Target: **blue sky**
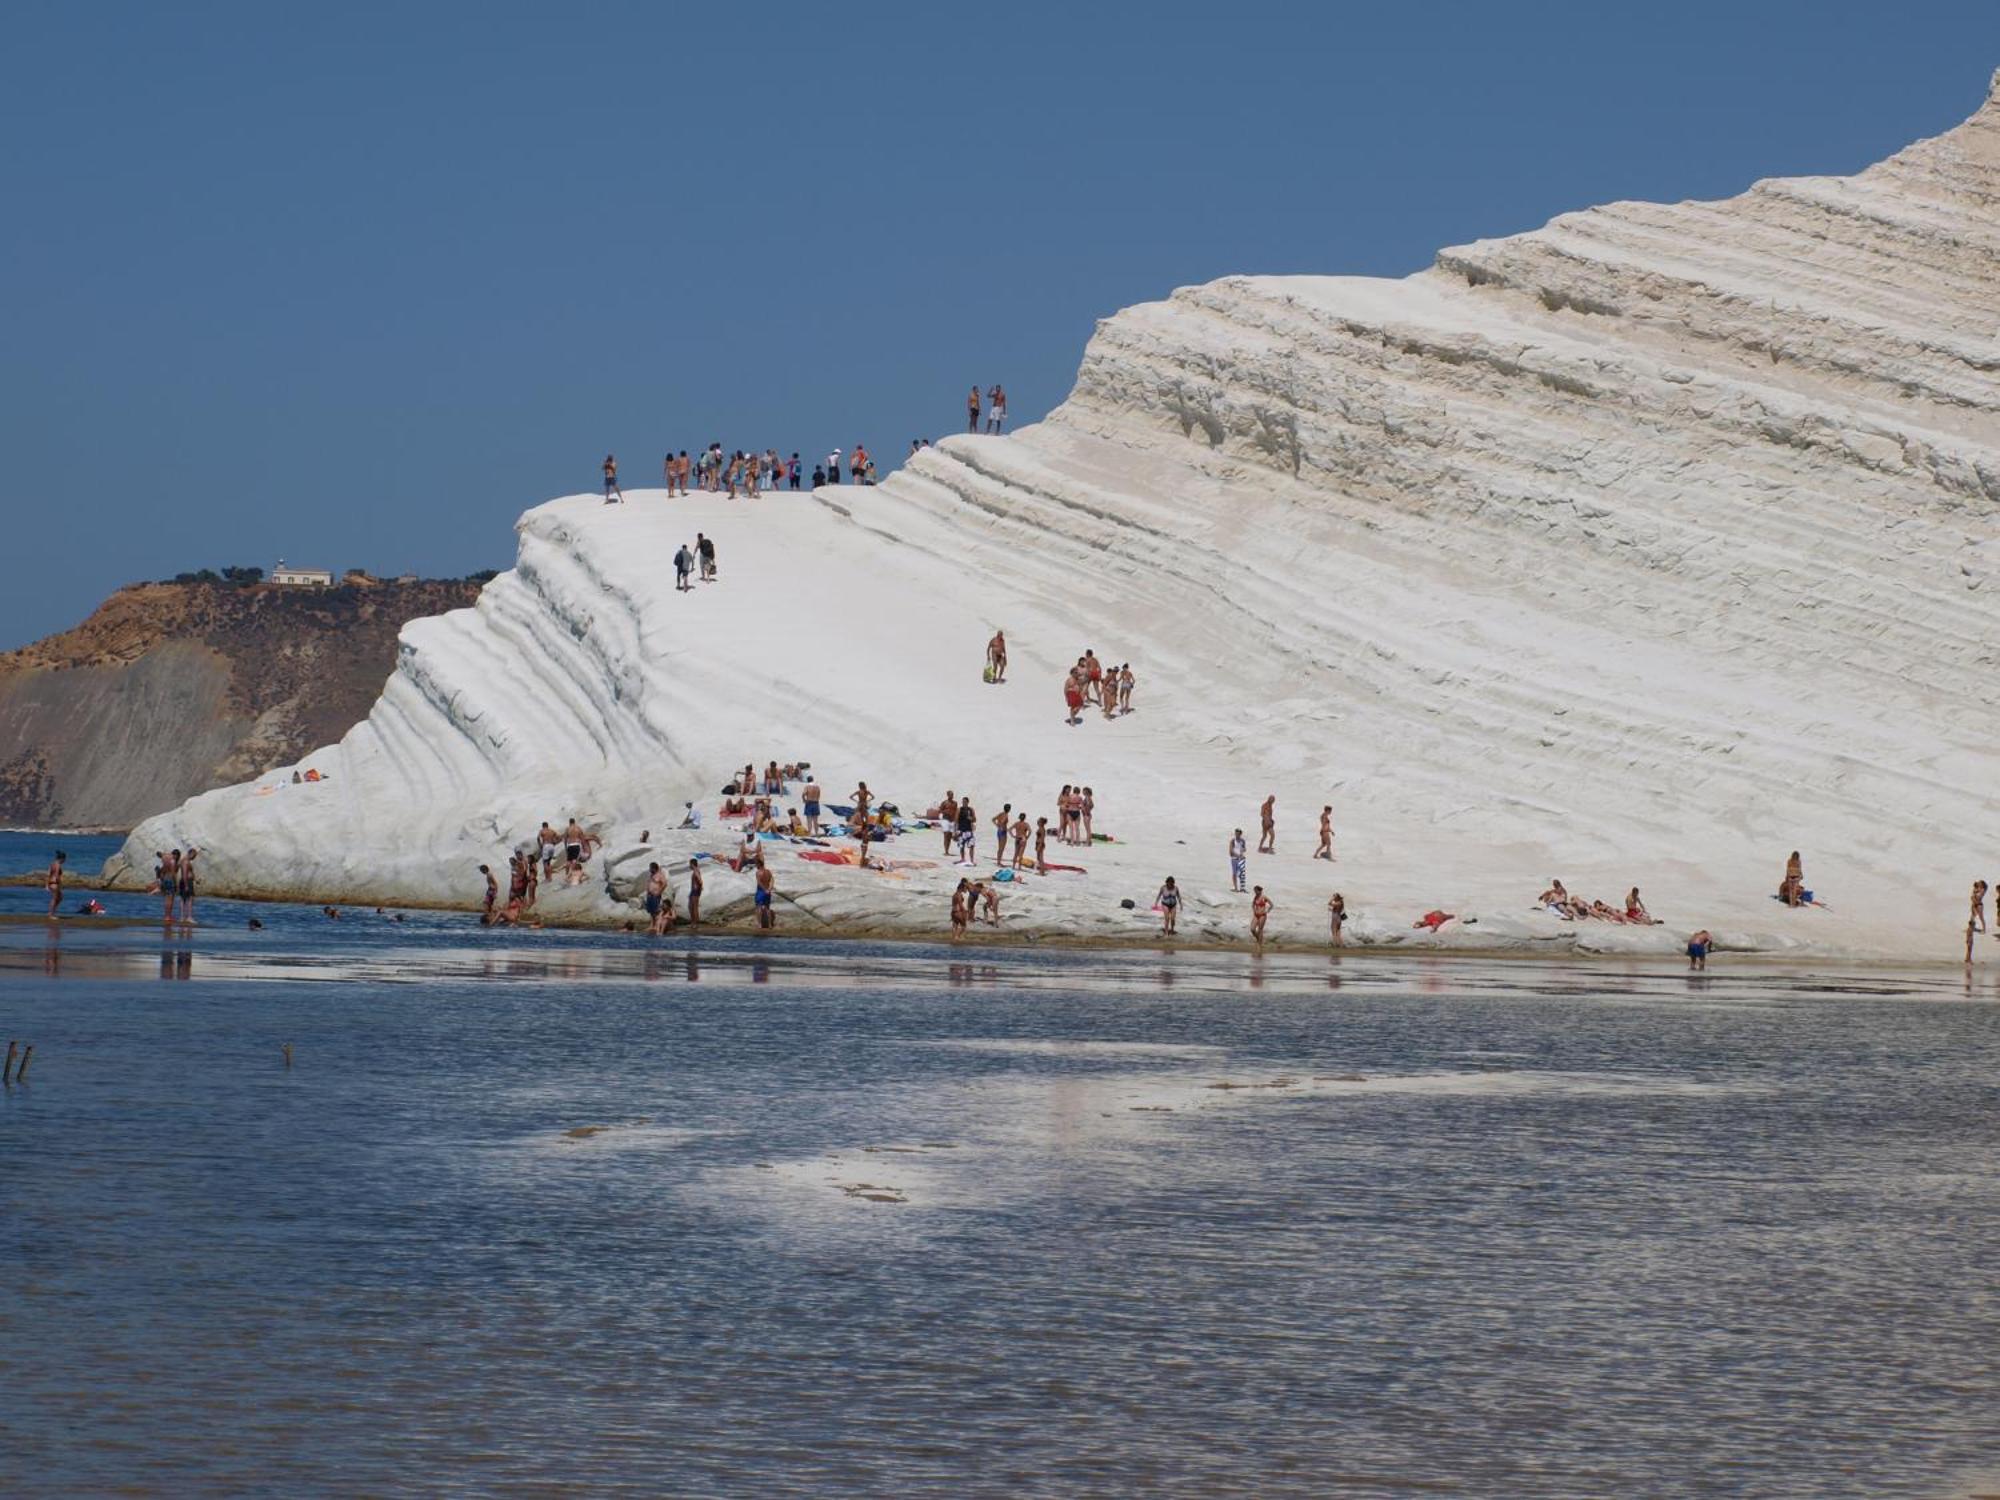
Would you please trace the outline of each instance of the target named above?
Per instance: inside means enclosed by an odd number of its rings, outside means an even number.
[[[1442,245],[1526,229],[1595,200],[1724,196],[1765,175],[1850,171],[1973,112],[2000,57],[2000,3],[1567,5],[805,5],[10,6],[0,71],[1,489],[9,517],[0,584],[0,648],[72,624],[117,584],[207,565],[273,562],[456,574],[510,562],[513,518],[541,498],[589,487],[607,448],[641,481],[668,447],[775,445],[809,455],[862,439],[885,456],[959,426],[968,384],[1006,383],[1017,425],[1062,400],[1097,317],[1216,275],[1253,272],[1408,273]]]

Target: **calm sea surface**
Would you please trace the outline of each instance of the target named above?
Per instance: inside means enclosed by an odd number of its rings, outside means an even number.
[[[36,1044],[29,1080],[0,1094],[0,1487],[43,1493],[416,1493],[1966,1496],[2000,1490],[2000,970],[1789,973],[1722,960],[1704,980],[1672,968],[842,946],[479,931],[465,919],[204,903],[194,934],[162,934],[151,898],[112,896],[112,921],[39,922],[40,892],[0,889],[0,1036]],[[0,871],[39,866],[51,840],[0,835]],[[66,839],[76,864],[93,871],[110,841]]]

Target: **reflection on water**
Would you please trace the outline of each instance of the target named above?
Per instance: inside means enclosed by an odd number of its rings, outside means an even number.
[[[2000,1242],[2000,995],[1986,972],[1458,964],[1342,956],[1009,952],[480,932],[449,916],[317,924],[276,908],[258,933],[223,902],[200,929],[0,926],[0,1030],[36,1044],[33,1081],[0,1092],[0,1451],[49,1493],[237,1491],[404,1493],[445,1489],[730,1494],[1321,1494],[1904,1496],[1975,1493],[1991,1470]]]

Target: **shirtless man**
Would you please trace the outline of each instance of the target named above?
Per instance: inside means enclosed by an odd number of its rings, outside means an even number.
[[[688,888],[689,922],[691,926],[698,927],[700,923],[700,905],[703,888],[703,880],[698,859],[690,858],[689,863],[689,881]]]
[[[1084,667],[1086,682],[1086,701],[1096,702],[1100,700],[1104,675],[1101,664],[1094,654],[1094,649],[1087,648],[1082,661]]]
[[[1263,887],[1260,885],[1253,888],[1251,936],[1259,948],[1263,946],[1267,918],[1273,903],[1265,896]]]
[[[1258,853],[1274,853],[1275,837],[1274,811],[1275,801],[1275,794],[1270,794],[1264,801],[1260,810],[1261,834]]]
[[[57,917],[63,894],[63,881],[67,854],[58,849],[54,854],[45,876],[45,887],[48,893],[49,901],[47,916],[52,919]]]
[[[775,928],[774,898],[775,894],[774,876],[759,854],[756,863],[756,882],[755,901],[758,925],[761,929],[768,930]]]
[[[1989,883],[1983,879],[1977,879],[1971,888],[1970,905],[1971,920],[1983,934],[1987,929],[1984,914],[1985,899]],[[2000,918],[2000,903],[1996,903],[1996,916]]]
[[[195,864],[200,851],[191,845],[185,853],[179,865],[177,888],[180,906],[180,920],[185,925],[194,925],[194,900],[196,892],[196,879]]]
[[[605,503],[614,503],[614,495],[617,502],[622,503],[624,499],[617,475],[617,463],[614,455],[608,453],[602,465]]]
[[[820,813],[822,790],[815,777],[809,777],[802,789],[803,809],[809,835],[817,835],[821,832]]]
[[[1066,708],[1066,723],[1073,726],[1080,722],[1080,714],[1084,701],[1083,671],[1080,666],[1071,669],[1064,681],[1063,691]]]
[[[957,844],[959,805],[953,791],[949,788],[939,806],[939,817],[943,831],[943,852],[950,856]]]
[[[1039,817],[1036,821],[1034,859],[1035,867],[1038,874],[1047,875],[1046,862],[1047,817]]]
[[[1228,856],[1233,893],[1244,893],[1247,888],[1247,843],[1242,829],[1236,828],[1228,845]]]
[[[159,891],[163,898],[163,920],[170,923],[173,918],[177,895],[181,851],[177,847],[164,857],[157,872]]]
[[[644,904],[650,918],[650,933],[655,936],[663,935],[672,918],[667,879],[659,862],[650,862],[644,897]]]
[[[1003,681],[1007,663],[1007,650],[1003,630],[996,629],[995,634],[989,642],[987,648],[987,665],[991,673],[990,681],[997,684]]]
[[[996,832],[996,865],[1005,864],[1008,838],[1013,811],[1010,803],[1006,804],[998,814],[991,820]]]
[[[1319,844],[1313,856],[1316,859],[1333,860],[1332,844],[1333,836],[1331,817],[1331,806],[1323,806],[1319,821]]]
[[[1025,867],[1026,859],[1026,849],[1031,830],[1027,816],[1024,811],[1017,818],[1012,829],[1014,848],[1012,868],[1018,871]]]
[[[487,864],[481,864],[478,868],[485,880],[485,887],[481,923],[488,926],[493,925],[495,918],[495,908],[498,900],[499,890],[497,879]]]
[[[1712,945],[1712,934],[1704,928],[1691,935],[1686,946],[1690,971],[1705,971],[1707,957]]]
[[[541,825],[536,841],[539,845],[543,879],[552,878],[552,869],[557,849],[562,841],[561,837],[545,819]]]
[[[585,858],[586,836],[576,818],[572,815],[563,834],[563,849],[565,864],[565,881],[569,884],[580,884],[583,879],[583,865]]]
[[[1336,947],[1344,946],[1343,929],[1347,916],[1343,896],[1340,892],[1334,892],[1330,898],[1328,904],[1331,944]]]

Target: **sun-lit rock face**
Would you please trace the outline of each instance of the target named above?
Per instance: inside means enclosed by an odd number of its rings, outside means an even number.
[[[746,760],[811,759],[839,795],[863,777],[913,813],[950,788],[1045,814],[1063,782],[1091,782],[1115,844],[1090,850],[1091,878],[1012,897],[1022,925],[1128,932],[1165,872],[1193,885],[1192,930],[1238,935],[1220,847],[1276,791],[1289,837],[1256,872],[1280,898],[1274,933],[1313,935],[1333,883],[1385,938],[1431,906],[1475,914],[1495,941],[1577,934],[1525,909],[1550,875],[1617,903],[1635,882],[1676,939],[1703,924],[1759,942],[1949,955],[1972,877],[1992,877],[2000,774],[2000,94],[1964,124],[1851,177],[1768,180],[1721,203],[1615,204],[1564,216],[1533,233],[1450,249],[1412,278],[1230,277],[1103,321],[1064,405],[1012,437],[946,439],[878,488],[740,503],[639,494],[623,509],[573,496],[522,518],[519,561],[469,609],[408,626],[397,673],[368,721],[312,762],[329,782],[215,792],[137,830],[132,849],[200,842],[218,887],[342,899],[443,899],[472,892],[469,866],[575,810],[607,828],[620,891],[651,843],[664,859],[728,841],[658,836]],[[782,875],[809,920],[935,930],[949,865],[900,880],[786,864]],[[1132,717],[1064,724],[1059,676],[1086,645],[1140,674]],[[721,543],[721,583],[679,595],[667,559],[700,528]],[[1789,913],[1768,898],[1794,847],[1832,912]],[[1016,665],[1003,689],[979,682],[983,642],[1005,625]],[[1308,827],[1332,803],[1341,862],[1311,864]],[[1588,942],[1633,943],[1636,929],[1595,927]]]

